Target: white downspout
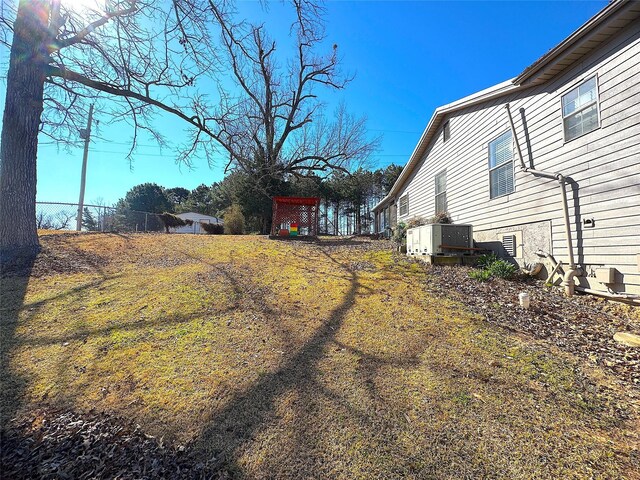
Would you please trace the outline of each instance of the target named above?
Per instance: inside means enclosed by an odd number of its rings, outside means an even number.
[[[565,274],[561,285],[565,287],[565,292],[567,296],[573,296],[575,291],[575,277],[583,274],[582,270],[576,267],[574,259],[569,212],[566,191],[566,178],[561,174],[541,171],[526,167],[520,147],[511,113],[509,104],[504,105],[507,113],[518,156],[520,163],[521,169],[536,176],[553,179],[559,181],[566,236],[566,241],[569,259],[569,268]]]

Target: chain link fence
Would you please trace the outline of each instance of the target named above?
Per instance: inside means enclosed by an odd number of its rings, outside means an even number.
[[[121,232],[155,232],[164,230],[164,224],[156,213],[117,208],[101,205],[84,204],[81,212],[79,212],[79,204],[75,203],[55,202],[36,202],[36,223],[38,229],[53,230],[64,230],[73,231],[77,229],[78,216],[80,215],[81,231]]]

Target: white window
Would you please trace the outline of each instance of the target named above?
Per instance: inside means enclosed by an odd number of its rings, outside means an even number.
[[[511,131],[507,131],[491,142],[489,144],[489,162],[490,184],[490,198],[494,198],[514,192],[513,150]]]
[[[399,204],[399,216],[404,216],[408,214],[408,194],[403,195],[405,196],[400,197]]]
[[[450,138],[450,124],[448,120],[447,120],[444,125],[443,130],[443,143],[448,141],[447,140]]]
[[[599,124],[598,115],[598,106],[597,101],[598,97],[596,76],[594,76],[562,96],[562,110],[565,141],[571,140],[585,134],[598,128]]]
[[[435,214],[447,212],[446,184],[446,170],[439,173],[435,176]]]

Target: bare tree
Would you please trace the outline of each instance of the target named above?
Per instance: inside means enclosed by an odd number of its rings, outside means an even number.
[[[74,137],[84,121],[86,104],[110,97],[108,107],[111,119],[129,121],[133,127],[132,152],[143,130],[163,142],[151,125],[154,108],[176,115],[197,128],[200,123],[187,92],[193,87],[197,77],[211,68],[215,48],[210,44],[207,33],[210,17],[207,3],[199,0],[108,0],[96,3],[95,9],[82,8],[77,4],[55,0],[20,0],[16,8],[3,1],[0,20],[3,31],[0,40],[7,46],[12,35],[0,155],[0,250],[4,252],[26,249],[35,251],[38,247],[35,205],[38,134],[49,135],[58,142]]]
[[[291,31],[296,39],[296,52],[285,68],[280,68],[275,56],[276,42],[270,39],[263,26],[235,21],[229,2],[208,0],[103,0],[101,9],[73,10],[74,3],[63,4],[60,0],[20,0],[14,12],[3,1],[0,19],[4,32],[0,40],[9,46],[7,28],[12,34],[0,154],[0,253],[26,249],[35,251],[38,247],[35,205],[38,134],[48,135],[58,142],[68,140],[83,126],[85,108],[90,101],[107,110],[112,121],[129,121],[134,131],[130,154],[137,144],[139,133],[146,132],[162,144],[163,140],[152,126],[153,112],[160,110],[178,116],[195,130],[179,159],[187,163],[200,146],[208,156],[223,150],[228,157],[227,168],[238,168],[254,177],[259,190],[270,197],[272,180],[288,175],[303,175],[335,169],[348,170],[351,162],[365,159],[376,145],[366,139],[365,124],[339,108],[332,122],[327,121],[316,88],[343,89],[350,79],[340,74],[336,45],[323,57],[315,52],[324,38],[321,18],[322,8],[311,0],[292,0],[296,15]],[[215,73],[219,81],[219,102],[216,109],[207,104],[207,97],[197,96],[194,88],[198,77]],[[218,60],[228,62],[231,80],[237,89],[229,88]],[[221,42],[213,42],[208,34],[217,26]],[[220,47],[225,58],[217,58]]]
[[[37,214],[36,219],[36,223],[37,229],[52,229],[53,227],[53,220],[50,215],[48,215],[41,211]]]
[[[291,29],[296,44],[290,58],[277,57],[277,44],[269,35],[264,26],[235,20],[233,11],[226,4],[218,5],[210,1],[210,9],[217,20],[225,62],[229,64],[228,75],[219,82],[220,103],[212,113],[200,111],[207,130],[194,132],[192,148],[202,144],[210,155],[222,152],[227,159],[226,169],[241,170],[255,180],[258,190],[268,197],[281,179],[290,175],[303,176],[327,174],[335,170],[349,171],[355,163],[364,161],[377,146],[377,139],[368,140],[365,119],[349,115],[342,104],[331,114],[327,113],[319,97],[319,89],[342,90],[352,79],[342,74],[339,67],[338,47],[334,44],[324,56],[317,53],[325,37],[321,20],[322,8],[312,1],[294,0],[295,16]]]
[[[71,212],[63,210],[59,212],[54,216],[52,228],[56,230],[64,230],[69,229],[72,223],[76,218],[76,212],[72,211]]]
[[[36,223],[37,229],[50,230],[64,230],[69,228],[76,217],[76,211],[69,211],[61,210],[53,215],[47,214],[41,210],[36,216]]]

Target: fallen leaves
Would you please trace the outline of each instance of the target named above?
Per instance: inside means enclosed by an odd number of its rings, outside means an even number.
[[[560,289],[543,287],[542,282],[528,277],[522,277],[512,280],[493,279],[485,283],[471,281],[468,275],[469,267],[425,266],[430,274],[429,290],[452,298],[465,304],[487,321],[513,331],[523,332],[548,342],[587,361],[604,367],[610,371],[620,380],[634,389],[640,389],[640,348],[625,345],[614,340],[614,333],[621,331],[640,331],[640,321],[629,312],[616,307],[615,303],[589,295],[577,295],[570,298],[565,296]],[[518,305],[518,295],[522,292],[527,292],[531,300],[530,309],[524,309]]]
[[[0,469],[3,478],[10,478],[15,480],[41,478],[78,479],[110,478],[115,479],[151,479],[160,478],[183,479],[223,479],[229,477],[214,466],[216,459],[196,459],[191,451],[183,445],[173,446],[165,444],[162,438],[158,439],[143,433],[140,427],[121,419],[116,419],[106,414],[93,411],[81,415],[69,412],[40,410],[30,419],[2,432],[2,449],[0,455]]]

